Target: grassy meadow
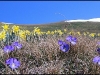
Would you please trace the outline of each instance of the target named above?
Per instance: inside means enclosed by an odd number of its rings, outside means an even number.
[[[99,74],[100,72],[100,67],[99,60],[96,64],[92,61],[95,56],[99,56],[100,53],[98,53],[97,48],[99,48],[100,46],[100,44],[97,43],[100,42],[100,23],[92,22],[80,22],[70,23],[70,24],[66,22],[57,22],[59,23],[55,23],[36,25],[7,25],[1,24],[0,27],[0,74]],[[68,46],[69,44],[69,48],[67,52],[63,52],[60,47],[62,47],[58,44],[58,40],[60,40],[64,41]],[[78,39],[75,45],[71,44],[71,42],[67,41],[66,42],[66,37],[68,37],[70,35]],[[18,59],[19,62],[20,60],[20,66],[18,61],[17,65],[16,66],[17,59],[12,62],[9,59],[8,61],[6,60],[10,58],[14,58]],[[63,48],[64,51],[66,48],[65,46],[65,49]],[[17,44],[14,43],[17,42]]]

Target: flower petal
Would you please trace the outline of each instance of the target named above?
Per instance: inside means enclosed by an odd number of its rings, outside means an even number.
[[[58,40],[58,44],[61,45],[63,44],[63,41],[62,40]]]
[[[93,58],[93,63],[96,63],[94,64],[98,63],[99,60],[100,62],[100,57],[98,56],[97,56]]]
[[[70,42],[71,42],[72,36],[71,35],[67,37],[66,40]]]
[[[60,48],[63,52],[67,52],[70,48],[70,46],[64,42],[62,46],[60,46]]]

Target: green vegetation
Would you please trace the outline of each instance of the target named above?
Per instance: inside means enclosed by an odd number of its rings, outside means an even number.
[[[33,28],[38,26],[41,30],[45,31],[50,30],[61,29],[61,30],[65,28],[69,29],[68,30],[72,29],[77,30],[81,32],[87,31],[90,32],[100,32],[100,23],[98,22],[75,22],[68,24],[70,23],[64,22],[60,22],[56,23],[45,24],[37,25],[26,25],[28,24],[24,25],[18,25],[21,26],[21,29],[25,29],[26,30],[27,29],[31,31],[33,30]],[[0,31],[2,28],[3,27],[0,27]],[[12,27],[12,25],[9,26]]]

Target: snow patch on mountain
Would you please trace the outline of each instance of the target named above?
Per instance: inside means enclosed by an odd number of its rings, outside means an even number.
[[[71,20],[67,20],[64,22],[100,22],[100,18],[91,18],[93,19],[89,19],[87,20],[83,19]]]
[[[14,24],[12,23],[11,23],[1,22],[3,24]]]

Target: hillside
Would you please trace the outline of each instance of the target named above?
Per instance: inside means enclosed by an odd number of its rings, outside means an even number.
[[[98,22],[73,22],[70,24],[69,24],[65,22],[57,22],[59,23],[55,23],[36,25],[26,25],[16,24],[14,25],[19,25],[21,29],[27,29],[31,31],[32,31],[35,26],[41,27],[33,31],[31,35],[30,32],[23,31],[19,31],[19,28],[15,27],[17,28],[11,29],[11,27],[15,24],[10,24],[10,30],[6,31],[9,33],[1,32],[0,35],[0,73],[3,74],[99,74],[100,72],[100,35],[88,33],[80,35],[80,33],[76,32],[77,31],[83,31],[88,32],[86,31],[93,32],[100,32],[99,26],[100,28],[100,23]],[[63,29],[66,28],[69,30],[74,29],[75,31],[71,36],[70,34],[70,37],[68,32],[67,34],[65,30],[63,34],[61,31],[53,32],[52,34],[52,31],[48,33],[44,34],[41,33],[40,29],[43,31],[59,29]],[[2,30],[2,26],[0,26],[0,30]],[[5,27],[5,30],[9,29],[6,27]],[[15,66],[17,67],[13,67],[13,63]],[[13,33],[10,31],[14,31]],[[16,63],[17,61],[17,65]]]
[[[41,28],[41,30],[45,31],[49,30],[62,29],[67,28],[68,30],[73,29],[83,32],[83,31],[96,32],[100,32],[100,22],[71,22],[70,24],[66,22],[57,22],[57,23],[43,24],[37,24],[39,25],[35,24],[30,24],[32,25],[24,24],[26,25],[20,24],[16,24],[14,25],[18,25],[22,28],[20,29],[27,29],[31,31],[32,31],[34,27],[38,27],[37,26]],[[10,27],[13,27],[11,26],[15,24],[11,24]],[[2,28],[3,27],[0,27],[0,31]],[[1,25],[2,25],[4,24],[0,24]]]

